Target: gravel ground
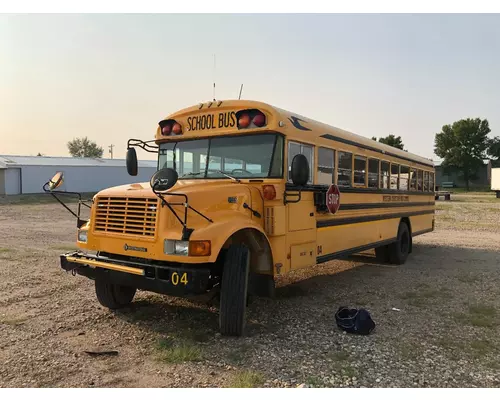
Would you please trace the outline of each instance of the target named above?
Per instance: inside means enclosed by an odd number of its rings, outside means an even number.
[[[258,299],[250,305],[248,333],[244,338],[223,338],[217,332],[217,309],[206,305],[139,291],[132,306],[119,312],[112,312],[100,306],[95,298],[92,280],[62,272],[58,264],[58,254],[72,248],[75,235],[74,219],[57,204],[0,204],[0,387],[219,387],[223,386],[316,387],[500,387],[500,381],[500,202],[485,194],[478,197],[461,196],[449,202],[439,201],[435,232],[414,238],[414,252],[404,266],[378,265],[370,254],[320,265],[313,270],[296,273],[280,281],[276,300]],[[340,305],[363,306],[369,310],[377,325],[372,335],[360,337],[343,333],[335,325],[334,313]],[[85,351],[117,351],[109,355],[88,355]]]

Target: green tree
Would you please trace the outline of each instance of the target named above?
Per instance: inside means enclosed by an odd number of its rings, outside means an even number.
[[[467,118],[455,122],[451,125],[444,125],[441,132],[435,135],[435,146],[434,153],[443,159],[443,168],[455,167],[461,171],[466,185],[466,190],[469,191],[469,182],[483,163],[490,141],[487,136],[490,131],[489,124],[486,119],[482,120],[478,118],[473,119]]]
[[[404,146],[402,141],[401,136],[395,137],[395,135],[391,134],[386,137],[380,137],[378,140],[379,142],[399,149],[404,150]],[[377,141],[377,137],[372,137],[372,140]]]
[[[86,137],[82,138],[76,138],[68,142],[67,145],[70,154],[74,157],[83,157],[98,158],[102,158],[103,152],[103,148],[99,146],[94,142],[91,141]]]
[[[490,157],[496,160],[500,160],[500,137],[495,137],[489,141],[488,148],[487,152]]]

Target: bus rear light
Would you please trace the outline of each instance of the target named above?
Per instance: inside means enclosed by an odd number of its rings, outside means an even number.
[[[241,128],[247,128],[250,124],[251,122],[250,115],[246,113],[240,116],[238,120],[238,127]]]
[[[182,128],[180,124],[179,123],[175,123],[172,128],[172,133],[176,135],[183,133],[182,132]]]
[[[260,112],[259,112],[253,117],[253,121],[252,122],[258,127],[262,127],[265,125],[266,121],[265,115]]]
[[[276,197],[276,190],[274,186],[275,185],[264,185],[263,188],[263,197],[267,200],[274,200]]]

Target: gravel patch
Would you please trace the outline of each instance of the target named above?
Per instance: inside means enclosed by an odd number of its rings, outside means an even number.
[[[436,231],[415,238],[413,252],[404,266],[379,265],[371,253],[319,265],[311,271],[299,271],[279,280],[276,299],[257,299],[249,306],[247,335],[241,338],[225,338],[218,334],[217,309],[208,305],[139,291],[132,306],[114,313],[100,306],[95,297],[92,281],[63,272],[58,265],[58,254],[72,246],[75,235],[75,221],[57,204],[0,204],[0,387],[217,387],[240,386],[289,387],[500,387],[500,202],[461,199],[437,203]],[[340,305],[366,307],[378,326],[371,336],[353,336],[336,328],[334,314]],[[88,355],[85,351],[115,351],[119,354]]]

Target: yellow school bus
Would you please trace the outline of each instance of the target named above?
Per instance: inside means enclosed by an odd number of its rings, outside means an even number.
[[[276,276],[373,248],[379,261],[403,265],[412,250],[412,237],[434,230],[434,167],[430,160],[261,102],[232,100],[202,103],[173,113],[159,122],[154,140],[129,139],[126,168],[131,175],[137,175],[137,147],[158,155],[158,170],[149,181],[104,189],[93,197],[89,221],[78,219],[77,251],[61,255],[61,268],[94,279],[98,302],[111,309],[125,307],[132,301],[137,289],[177,296],[217,294],[220,303],[219,322],[221,334],[239,336],[244,333],[248,295],[273,296]],[[54,193],[60,176],[48,183]]]

